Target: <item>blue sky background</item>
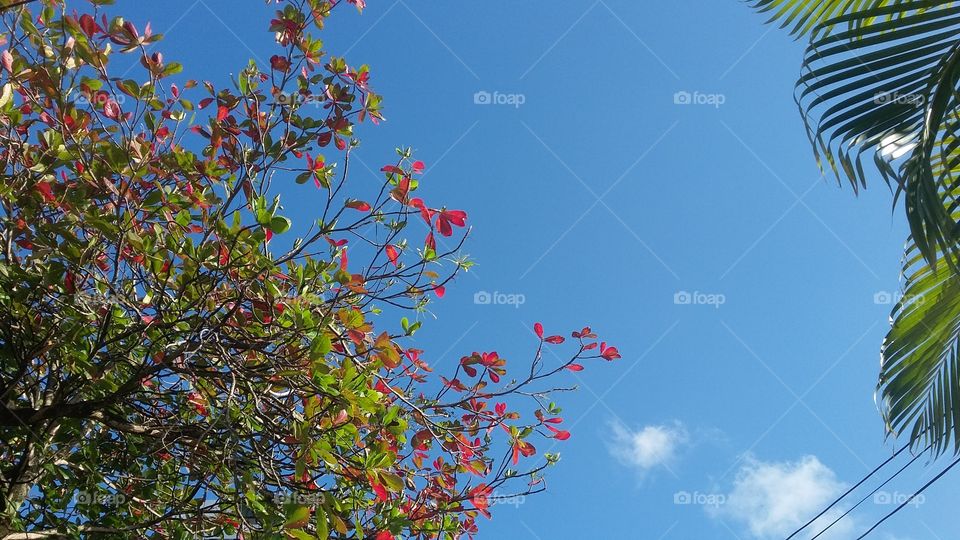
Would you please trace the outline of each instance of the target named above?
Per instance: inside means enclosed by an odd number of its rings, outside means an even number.
[[[424,189],[430,199],[468,210],[473,233],[466,249],[480,264],[458,279],[417,338],[439,370],[469,351],[494,349],[515,361],[526,361],[534,345],[529,329],[536,320],[561,333],[588,323],[624,354],[621,362],[584,371],[578,393],[561,397],[572,438],[560,447],[564,461],[550,473],[548,493],[494,508],[494,520],[482,523],[480,539],[636,538],[640,539],[779,538],[892,453],[872,398],[889,308],[881,293],[896,291],[905,224],[900,211],[891,213],[891,194],[879,180],[859,197],[818,172],[791,94],[803,47],[737,0],[641,2],[623,0],[480,2],[372,0],[363,16],[345,8],[323,33],[328,51],[372,66],[374,88],[386,97],[386,125],[362,127],[360,159],[373,170],[393,159],[393,147],[410,144],[429,166]],[[182,0],[175,2],[118,2],[126,16],[166,34],[164,57],[186,64],[186,76],[223,83],[252,56],[267,60],[273,50],[263,1]],[[928,492],[923,503],[900,513],[873,538],[922,540],[956,538],[956,480],[948,477]],[[894,506],[870,498],[832,539],[854,538]],[[917,466],[884,489],[891,500],[920,486],[944,464]],[[310,187],[292,183],[282,192],[295,217],[311,217]],[[476,304],[474,296],[481,292],[524,295],[520,306]],[[674,303],[682,291],[723,297],[721,306]],[[723,105],[675,105],[676,92],[688,92]],[[521,106],[474,103],[477,92],[489,92]],[[374,172],[356,167],[354,183],[375,178]],[[694,504],[677,504],[685,492]]]

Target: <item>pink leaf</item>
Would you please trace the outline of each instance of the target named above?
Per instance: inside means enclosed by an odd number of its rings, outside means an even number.
[[[108,100],[104,105],[104,116],[110,119],[115,120],[119,119],[120,113],[120,108],[118,103],[112,99],[108,99]]]
[[[0,63],[3,67],[8,73],[12,73],[13,60],[13,56],[9,50],[4,50],[0,55]]]

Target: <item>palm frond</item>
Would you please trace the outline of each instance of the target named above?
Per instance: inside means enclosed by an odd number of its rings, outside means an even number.
[[[798,37],[809,34],[816,26],[821,25],[821,31],[829,31],[833,25],[822,25],[845,14],[863,11],[869,9],[904,3],[902,0],[753,0],[753,7],[760,12],[771,15],[770,22],[780,20],[780,28],[790,28],[790,33]]]
[[[952,2],[927,0],[908,2],[844,14],[814,26],[795,95],[818,159],[839,177],[846,177],[855,190],[866,186],[867,176],[863,157],[870,157],[888,184],[903,196],[914,243],[932,266],[939,262],[938,251],[957,255],[958,243],[956,224],[947,209],[957,202],[941,198],[954,193],[955,173],[948,167],[934,175],[933,158],[956,135],[951,117],[960,105],[956,91],[960,77],[960,8]],[[947,257],[946,262],[952,264],[956,257]]]
[[[960,339],[960,277],[945,264],[930,267],[915,246],[911,244],[907,251],[903,271],[907,277],[903,295],[891,314],[893,325],[883,344],[880,380],[878,386],[878,405],[891,434],[909,433],[911,442],[916,449],[930,445],[934,453],[940,454],[948,450],[952,439],[954,454],[960,454]]]
[[[912,236],[904,253],[904,295],[891,314],[892,326],[882,346],[881,371],[877,392],[878,404],[890,434],[908,434],[914,447],[930,446],[937,455],[951,449],[960,455],[960,236],[957,223],[960,218],[960,9],[954,1],[938,0],[756,0],[755,6],[810,40],[795,96],[819,163],[841,179],[846,178],[855,191],[866,187],[871,162],[904,205]]]

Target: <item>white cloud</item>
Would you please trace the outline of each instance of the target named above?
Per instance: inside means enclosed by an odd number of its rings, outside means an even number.
[[[666,465],[673,461],[679,448],[688,441],[688,436],[684,427],[679,422],[673,425],[653,425],[644,427],[636,431],[632,430],[620,423],[612,424],[612,432],[611,453],[623,463],[637,468],[646,471],[661,465]]]
[[[764,462],[748,456],[745,463],[738,471],[731,492],[726,495],[726,505],[712,512],[719,517],[732,519],[743,524],[754,538],[763,539],[784,538],[817,514],[843,492],[846,486],[838,480],[834,472],[813,456],[805,456],[796,462]],[[854,537],[854,522],[849,518],[844,518],[819,539],[826,540],[847,540]],[[805,530],[810,532],[800,538],[808,538],[828,525],[841,515],[841,510],[833,509]]]

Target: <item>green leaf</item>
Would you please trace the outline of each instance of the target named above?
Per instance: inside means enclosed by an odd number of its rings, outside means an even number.
[[[318,505],[315,510],[316,532],[316,539],[328,540],[329,536],[329,527],[325,509],[323,505]]]
[[[291,506],[287,508],[286,514],[286,520],[284,524],[284,529],[301,529],[306,526],[310,518],[310,509],[305,506]]]
[[[405,486],[400,476],[390,472],[383,471],[379,473],[379,475],[385,486],[392,492],[401,492]]]
[[[276,234],[282,234],[286,232],[291,228],[292,224],[291,220],[285,217],[281,216],[274,216],[270,222],[270,229]]]

